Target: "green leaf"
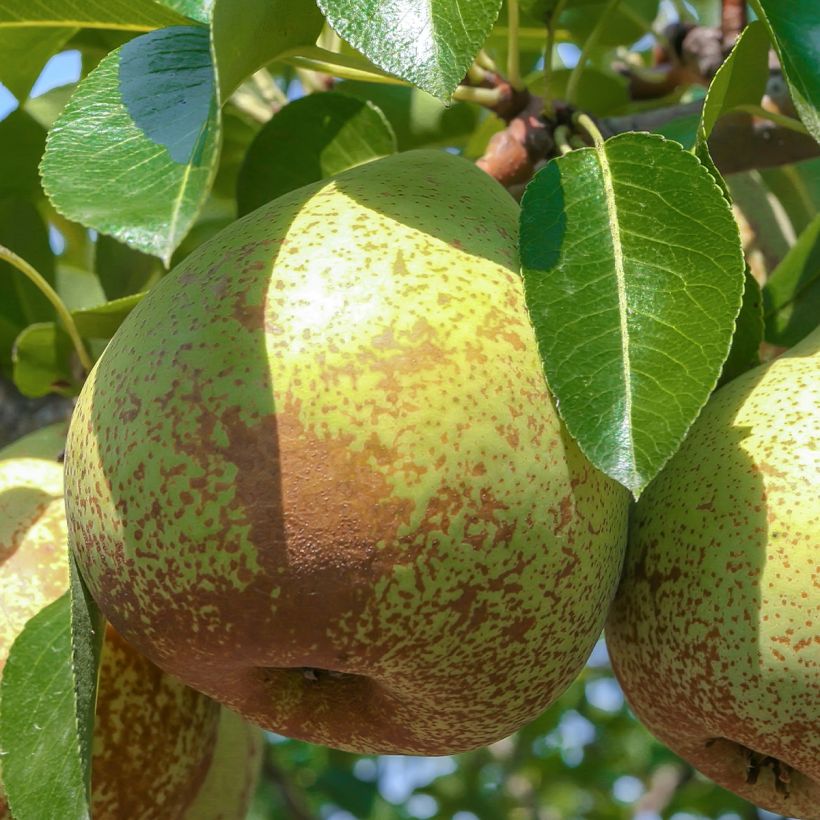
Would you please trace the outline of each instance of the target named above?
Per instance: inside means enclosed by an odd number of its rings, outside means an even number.
[[[759,20],[746,27],[734,45],[731,52],[711,81],[702,110],[698,141],[706,141],[719,117],[744,104],[758,105],[765,92],[769,74],[768,62],[769,40],[766,28]]]
[[[135,293],[97,306],[73,312],[72,316],[81,336],[88,338],[110,339],[114,334],[127,316],[142,299],[146,293]]]
[[[38,167],[45,146],[46,130],[25,112],[17,110],[0,122],[0,198],[12,195],[34,198],[41,196],[41,191]]]
[[[815,0],[751,0],[758,15],[767,25],[777,52],[796,108],[805,126],[816,140],[820,143],[820,18]]]
[[[390,123],[396,136],[398,151],[404,151],[419,147],[460,146],[471,136],[479,121],[478,107],[464,103],[446,105],[428,93],[413,87],[355,81],[342,81],[335,86],[338,92],[371,102],[381,110]]]
[[[140,36],[113,52],[83,81],[49,133],[42,169],[43,184],[55,208],[68,218],[112,236],[141,251],[158,256],[166,262],[193,223],[207,195],[216,167],[219,139],[219,116],[214,93],[214,76],[208,32],[201,28],[175,27]]]
[[[211,7],[213,0],[157,0],[158,2],[184,16],[207,25],[209,21],[209,8]]]
[[[74,311],[98,305],[106,300],[100,281],[94,272],[60,261],[57,266],[55,281],[55,289],[65,305],[70,311]]]
[[[67,592],[30,619],[12,646],[0,683],[0,746],[3,750],[3,782],[15,820],[41,820],[48,817],[76,820],[89,817],[89,804],[78,738],[74,677],[72,671],[71,626],[71,594]]]
[[[75,719],[72,724],[76,729],[81,769],[87,797],[91,794],[91,768],[98,674],[105,631],[105,620],[90,594],[81,576],[73,554],[69,550],[70,608],[71,666],[74,688]]]
[[[616,136],[599,147],[574,151],[547,164],[527,187],[522,203],[520,243],[526,296],[548,381],[568,429],[594,464],[638,495],[678,446],[714,386],[728,352],[735,319],[740,308],[744,266],[737,230],[729,205],[705,168],[677,144],[649,134],[632,133]]]
[[[816,327],[820,313],[820,215],[818,215],[800,236],[797,241],[770,276],[763,289],[763,297],[765,321],[765,338],[770,343],[789,347],[797,343]]]
[[[83,383],[74,374],[72,363],[74,350],[69,335],[53,322],[32,323],[22,331],[15,341],[12,356],[14,383],[23,395],[35,398],[54,393],[65,395],[77,395]]]
[[[301,45],[313,47],[323,24],[323,19],[313,0],[214,0],[211,16],[213,51],[216,60],[220,100],[224,103],[244,79],[285,52]]]
[[[309,95],[284,106],[259,132],[249,149],[239,175],[237,190],[239,213],[244,214],[291,190],[333,175],[378,157],[396,152],[395,137],[384,115],[369,102],[331,92]]]
[[[145,290],[162,273],[156,258],[137,251],[110,237],[100,236],[97,241],[95,251],[95,271],[104,291],[106,300],[115,300]]]
[[[188,22],[185,18],[152,0],[106,0],[102,2],[89,2],[85,0],[34,0],[25,4],[17,0],[0,0],[0,29],[35,25],[39,27],[62,26],[140,30],[146,30]]]
[[[576,107],[597,116],[606,116],[629,103],[628,83],[624,77],[592,67],[586,67],[581,75],[576,92]],[[566,100],[566,90],[572,70],[567,69],[558,69],[550,73],[546,93],[548,98],[556,100]]]
[[[7,375],[12,375],[11,353],[14,341],[20,332],[32,322],[52,320],[56,317],[52,306],[39,290],[26,276],[6,262],[0,260],[0,369]],[[32,264],[52,286],[55,282],[54,257],[48,242],[47,228],[36,207],[30,201],[14,198],[0,200],[0,244],[4,245]]]
[[[444,101],[448,99],[463,78],[477,53],[484,43],[499,13],[502,0],[428,0],[424,3],[402,0],[386,3],[379,0],[317,0],[329,23],[337,33],[379,67],[414,84]]]
[[[70,83],[52,89],[34,98],[28,98],[23,107],[25,112],[46,130],[50,128],[64,108],[76,87],[76,83]]]
[[[764,335],[763,306],[761,290],[757,281],[746,268],[742,306],[738,316],[729,354],[723,366],[718,386],[725,384],[760,363],[759,350]]]
[[[39,27],[0,28],[0,81],[20,101],[25,100],[41,72],[46,61],[65,44],[77,30],[76,28],[60,28],[44,29]]]
[[[658,13],[659,0],[622,0],[608,16],[598,40],[598,45],[603,46],[626,45],[633,43],[651,31],[651,25]],[[607,0],[569,0],[566,8],[559,17],[558,27],[567,31],[572,39],[581,44],[585,41],[592,31],[607,4]]]

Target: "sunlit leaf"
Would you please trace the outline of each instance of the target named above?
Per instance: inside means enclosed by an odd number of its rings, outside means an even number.
[[[568,428],[592,462],[638,495],[676,449],[716,383],[728,349],[741,301],[744,267],[737,230],[727,201],[703,165],[677,144],[652,135],[635,133],[616,136],[598,148],[577,150],[550,162],[530,183],[522,200],[521,249],[526,295],[548,381]]]

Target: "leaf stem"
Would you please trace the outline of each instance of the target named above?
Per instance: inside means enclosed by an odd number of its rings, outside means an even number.
[[[573,123],[589,134],[593,141],[596,148],[601,148],[605,140],[597,126],[590,116],[582,112],[576,112],[573,116]]]
[[[570,144],[570,129],[565,125],[559,125],[554,131],[553,135],[556,147],[562,155],[566,155],[572,150],[572,146]]]
[[[495,73],[497,73],[497,68],[495,62],[483,48],[476,56],[475,61],[479,66],[488,71]]]
[[[499,88],[481,88],[459,85],[455,90],[452,96],[453,100],[464,102],[472,102],[490,108],[498,104],[501,99],[501,94]]]
[[[728,113],[732,111],[738,111],[750,114],[761,119],[765,119],[783,127],[805,135],[809,135],[808,131],[801,121],[780,113],[767,110],[761,106],[749,104],[741,104],[733,107]]]
[[[79,359],[86,373],[90,371],[93,366],[93,362],[84,345],[72,316],[65,304],[57,293],[48,282],[33,266],[6,247],[0,244],[0,259],[6,261],[21,272],[39,289],[52,305],[70,337]]]
[[[519,91],[524,89],[520,71],[520,56],[518,39],[519,21],[519,9],[518,0],[507,0],[508,18],[507,79],[513,89]]]
[[[386,73],[364,60],[329,51],[317,46],[299,48],[283,54],[279,59],[296,67],[328,74],[343,79],[398,85],[410,85],[406,81]]]
[[[572,105],[576,104],[577,91],[581,77],[590,54],[597,42],[609,17],[621,0],[608,0],[607,4],[600,14],[591,32],[585,41],[577,62],[571,73],[567,84],[566,93],[567,102]]]

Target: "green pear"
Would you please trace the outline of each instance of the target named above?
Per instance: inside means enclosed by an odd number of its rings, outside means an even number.
[[[290,193],[237,221],[192,254],[156,286],[122,325],[86,382],[71,422],[66,458],[70,542],[92,594],[115,627],[153,662],[268,730],[349,751],[444,754],[486,745],[514,731],[544,710],[580,671],[598,636],[622,566],[628,499],[625,491],[591,465],[566,433],[547,391],[517,267],[517,205],[499,185],[467,161],[442,152],[418,151],[383,158]]]
[[[223,794],[220,813],[189,814],[205,787],[226,764],[219,752],[223,731],[218,704],[164,673],[133,649],[109,625],[103,645],[92,754],[92,810],[95,820],[175,820],[215,820],[220,817],[241,820],[247,811],[249,789],[258,770],[258,755],[245,754],[232,765],[238,783],[232,794]],[[25,437],[0,453],[0,675],[12,644],[28,620],[68,588],[68,552],[63,494],[63,469],[57,458],[62,450],[66,425],[55,425]],[[238,749],[237,729],[228,725],[229,744]],[[0,786],[0,818],[9,814]],[[250,738],[245,745],[259,742]]]
[[[660,740],[716,782],[769,811],[804,818],[820,818],[820,507],[818,500],[820,412],[820,333],[819,329],[787,355],[743,375],[714,393],[676,455],[647,489],[634,510],[624,576],[606,626],[607,642],[615,672],[635,713]]]

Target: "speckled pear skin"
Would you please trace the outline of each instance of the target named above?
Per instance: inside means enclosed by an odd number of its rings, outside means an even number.
[[[92,755],[92,810],[95,820],[131,820],[182,819],[205,780],[214,751],[220,706],[161,670],[140,655],[109,627],[103,645]],[[63,492],[63,468],[56,458],[61,451],[59,429],[65,434],[65,424],[32,433],[0,452],[0,658],[0,675],[12,644],[28,620],[68,588],[68,551]],[[0,782],[0,819],[9,815]],[[31,453],[49,457],[27,457]]]
[[[87,381],[72,419],[66,459],[70,540],[91,592],[115,626],[154,662],[270,731],[355,752],[448,754],[492,743],[536,717],[577,676],[599,634],[623,561],[628,498],[625,491],[591,466],[563,429],[547,390],[525,306],[516,255],[517,205],[500,186],[464,159],[422,150],[381,159],[281,197],[226,228],[162,279],[118,331]]]
[[[679,451],[641,497],[634,512],[623,580],[607,621],[606,636],[615,672],[635,713],[662,742],[720,784],[769,811],[802,818],[820,818],[820,504],[818,498],[820,416],[820,330],[786,355],[736,379],[713,395]]]
[[[224,707],[221,712],[216,745],[207,776],[196,797],[185,813],[184,820],[242,820],[247,816],[259,778],[264,750],[264,740],[262,731]]]

